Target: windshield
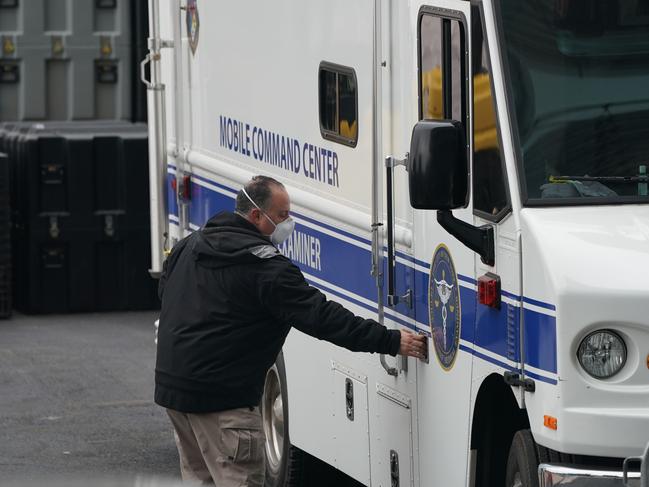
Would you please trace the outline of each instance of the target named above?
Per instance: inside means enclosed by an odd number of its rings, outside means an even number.
[[[647,178],[649,163],[649,0],[501,0],[499,12],[503,34],[507,76],[515,110],[515,123],[518,133],[521,185],[527,204],[649,202]]]

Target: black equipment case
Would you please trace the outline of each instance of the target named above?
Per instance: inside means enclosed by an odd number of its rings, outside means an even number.
[[[11,316],[12,304],[11,265],[11,242],[10,238],[11,228],[10,199],[10,189],[9,160],[7,155],[0,152],[0,318],[7,318]]]
[[[150,247],[148,184],[148,147],[146,125],[121,122],[50,122],[43,124],[6,124],[0,128],[0,147],[9,153],[14,190],[12,194],[15,302],[16,309],[28,313],[157,309],[156,283],[149,275]]]

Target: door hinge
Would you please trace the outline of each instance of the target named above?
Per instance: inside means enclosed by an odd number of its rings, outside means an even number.
[[[521,373],[510,371],[504,372],[504,379],[505,383],[513,387],[522,387],[525,392],[535,392],[535,381],[529,378],[521,377]]]

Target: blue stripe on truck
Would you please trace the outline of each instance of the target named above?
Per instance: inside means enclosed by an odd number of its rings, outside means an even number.
[[[340,230],[327,224],[294,212],[294,216],[300,220],[292,237],[293,246],[283,246],[284,250],[302,270],[311,284],[373,312],[377,311],[377,292],[374,279],[370,275],[371,255],[369,239]],[[475,327],[462,326],[461,339],[510,361],[519,362],[520,306],[503,302],[500,310],[477,305],[476,279],[460,275],[459,280],[465,284],[460,287],[463,323],[475,323]],[[384,308],[387,317],[403,326],[429,332],[428,299],[429,274],[414,268],[414,263],[428,269],[430,264],[399,253],[409,264],[396,261],[396,289],[406,289],[414,279],[415,299],[414,312],[403,304],[398,305],[396,309]],[[525,363],[540,370],[556,374],[557,370],[556,351],[556,318],[538,311],[524,308],[525,336]],[[192,179],[199,184],[192,185],[192,195],[188,218],[193,225],[201,226],[213,215],[222,210],[233,210],[236,193],[233,189],[202,177],[192,175]],[[473,355],[487,361],[506,368],[500,360],[472,350]],[[553,310],[555,306],[524,298],[524,301],[542,308]],[[174,193],[170,191],[169,213],[177,215]],[[323,232],[318,227],[355,242],[350,242]],[[557,383],[555,379],[537,375],[540,380],[551,383]],[[503,296],[520,301],[520,297],[504,291]],[[468,347],[464,345],[460,349],[467,351]]]

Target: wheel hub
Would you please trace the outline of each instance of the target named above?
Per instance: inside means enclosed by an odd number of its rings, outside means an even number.
[[[281,387],[277,370],[274,365],[268,372],[266,377],[262,402],[262,422],[265,435],[265,444],[267,463],[271,471],[278,472],[282,464],[284,443],[284,427],[283,400],[281,394]]]

